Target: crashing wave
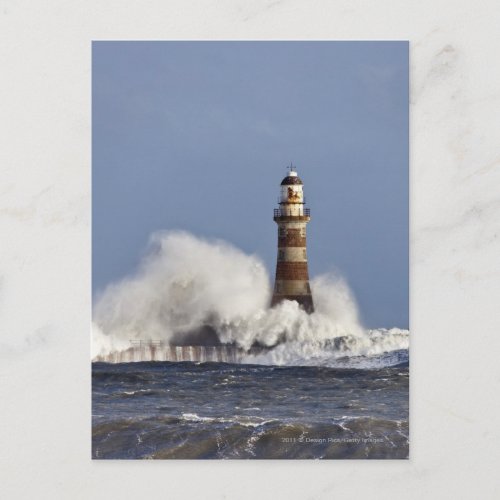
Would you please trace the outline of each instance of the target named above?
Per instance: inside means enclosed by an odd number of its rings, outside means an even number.
[[[259,354],[244,357],[243,362],[282,365],[317,365],[340,366],[344,357],[360,365],[390,360],[388,353],[408,350],[409,332],[398,328],[370,330],[365,329],[360,322],[356,303],[345,281],[333,275],[321,275],[310,281],[316,309],[313,314],[308,314],[292,301],[285,301],[269,309],[271,293],[270,281],[263,263],[255,256],[250,256],[224,241],[200,239],[186,232],[163,232],[152,235],[149,252],[143,260],[136,274],[106,288],[94,305],[93,341],[92,348],[93,359],[110,353],[129,349],[131,340],[153,340],[176,345],[186,345],[194,338],[203,344],[203,338],[215,337],[217,343],[228,344],[245,351],[256,345],[269,349]]]

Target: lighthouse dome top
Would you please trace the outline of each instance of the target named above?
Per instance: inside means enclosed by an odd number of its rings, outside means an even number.
[[[298,177],[297,172],[293,170],[291,170],[286,177],[282,180],[281,184],[282,186],[289,185],[301,185],[303,184],[302,180]]]

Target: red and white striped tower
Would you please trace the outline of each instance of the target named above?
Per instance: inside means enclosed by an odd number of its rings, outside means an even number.
[[[274,291],[271,303],[271,307],[283,300],[294,300],[309,313],[313,312],[314,308],[309,281],[308,266],[306,246],[306,226],[310,219],[310,210],[304,207],[303,184],[294,168],[290,166],[290,172],[281,183],[280,208],[274,210],[274,220],[278,225],[278,251]]]

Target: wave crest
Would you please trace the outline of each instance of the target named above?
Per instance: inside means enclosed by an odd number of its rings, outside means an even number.
[[[106,288],[94,304],[93,357],[129,347],[129,341],[136,339],[177,342],[207,328],[215,332],[222,343],[233,343],[246,350],[255,343],[275,348],[251,361],[274,364],[326,364],[343,356],[376,356],[386,352],[408,348],[408,331],[397,329],[366,330],[360,322],[356,303],[349,288],[343,279],[333,275],[322,275],[312,280],[311,285],[316,311],[311,315],[300,309],[296,302],[285,301],[270,310],[271,287],[269,276],[261,260],[255,256],[246,254],[224,241],[201,239],[184,231],[154,233],[151,238],[149,251],[141,263],[136,274]]]

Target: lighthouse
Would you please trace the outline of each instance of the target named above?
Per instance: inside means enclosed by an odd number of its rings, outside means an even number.
[[[274,210],[274,220],[278,226],[278,250],[274,290],[271,305],[272,307],[283,300],[297,301],[300,306],[308,313],[312,313],[314,308],[309,281],[306,241],[306,227],[310,219],[310,210],[304,207],[305,203],[302,180],[298,176],[294,167],[290,167],[290,172],[282,181],[278,208]]]

